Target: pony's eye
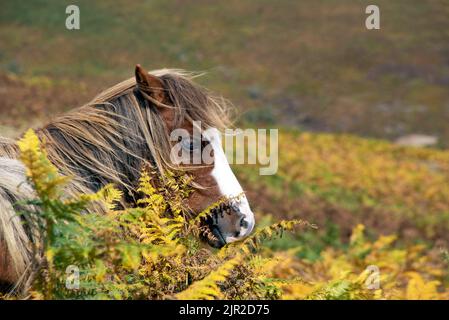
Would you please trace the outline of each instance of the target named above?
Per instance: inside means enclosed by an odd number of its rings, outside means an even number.
[[[181,145],[184,150],[189,151],[191,152],[200,148],[201,146],[201,141],[197,141],[191,138],[185,138],[181,140]]]

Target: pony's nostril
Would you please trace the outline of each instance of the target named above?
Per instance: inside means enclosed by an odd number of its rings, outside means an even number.
[[[244,228],[248,228],[248,221],[243,218],[240,220],[240,227]]]

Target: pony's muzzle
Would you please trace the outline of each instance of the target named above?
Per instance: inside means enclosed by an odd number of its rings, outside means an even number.
[[[245,238],[250,235],[254,227],[255,222],[253,214],[245,197],[242,202],[241,201],[235,211],[238,218],[237,222],[233,229],[229,230],[229,232],[225,232],[225,237],[226,243],[229,243],[241,240]]]
[[[206,239],[211,246],[220,248],[226,244],[240,240],[248,236],[252,231],[254,227],[254,217],[253,213],[250,209],[245,197],[244,201],[239,201],[238,203],[234,203],[223,205],[213,211],[210,217],[206,221],[213,238]]]

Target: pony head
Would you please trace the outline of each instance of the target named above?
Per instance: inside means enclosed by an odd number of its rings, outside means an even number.
[[[187,171],[193,178],[195,190],[189,197],[186,204],[193,214],[198,214],[212,205],[217,204],[211,211],[208,217],[204,222],[206,229],[202,237],[213,247],[220,247],[228,243],[239,240],[250,234],[255,224],[254,215],[241,186],[232,170],[222,147],[220,132],[227,124],[226,105],[224,101],[214,98],[204,89],[190,81],[174,80],[171,76],[165,75],[159,77],[144,70],[141,66],[137,65],[135,70],[136,88],[135,94],[138,100],[152,102],[146,107],[155,109],[162,120],[169,139],[170,151],[170,160],[165,159],[169,166],[175,166]]]

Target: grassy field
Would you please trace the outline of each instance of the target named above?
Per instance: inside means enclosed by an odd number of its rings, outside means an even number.
[[[381,235],[396,234],[395,248],[424,245],[424,254],[443,264],[439,256],[449,244],[449,143],[449,3],[444,0],[378,0],[381,11],[381,31],[367,31],[364,26],[366,1],[351,0],[345,1],[241,1],[129,1],[4,1],[0,5],[0,135],[16,137],[29,127],[40,125],[54,116],[86,102],[101,90],[133,75],[133,66],[139,62],[148,69],[167,67],[209,72],[199,82],[231,100],[240,112],[239,124],[250,126],[280,127],[280,168],[276,176],[258,176],[256,167],[234,167],[262,222],[269,213],[273,219],[301,218],[317,224],[320,228],[270,242],[270,248],[286,250],[299,246],[303,248],[297,255],[311,261],[323,261],[322,269],[341,250],[351,251],[350,238],[358,224],[365,224],[367,241],[374,241]],[[408,133],[430,134],[440,138],[436,149],[398,147],[389,141]],[[65,6],[78,3],[81,11],[81,29],[76,31],[65,30]],[[444,273],[441,281],[449,281]]]
[[[140,63],[150,68],[175,67],[209,72],[203,83],[230,98],[246,113],[244,117],[250,121],[282,124],[309,129],[351,133],[390,139],[409,133],[424,133],[439,136],[441,145],[446,146],[449,136],[448,121],[449,47],[449,6],[445,0],[410,1],[406,0],[378,1],[382,14],[380,31],[367,31],[364,26],[364,10],[368,2],[355,0],[341,1],[215,1],[213,5],[206,1],[67,1],[37,0],[32,2],[20,1],[3,1],[0,16],[0,72],[28,76],[48,77],[56,83],[67,81],[67,87],[57,89],[61,96],[72,96],[59,102],[59,108],[67,108],[90,97],[92,93],[132,75],[132,65]],[[81,11],[81,29],[76,31],[65,30],[65,7],[70,3],[78,4]],[[81,84],[87,87],[87,91],[71,90]],[[1,112],[12,112],[8,104]]]

